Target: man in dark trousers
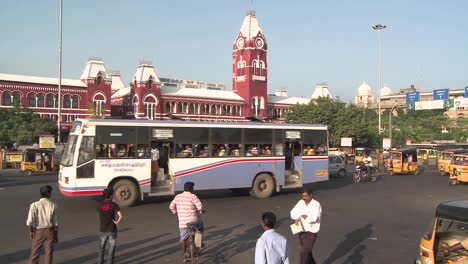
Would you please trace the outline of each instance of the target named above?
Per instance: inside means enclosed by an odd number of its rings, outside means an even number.
[[[28,264],[35,264],[39,263],[39,258],[42,247],[44,246],[45,252],[45,264],[51,264],[53,259],[53,246],[58,240],[58,220],[57,205],[50,200],[52,189],[51,185],[45,185],[40,188],[40,194],[41,198],[38,202],[31,203],[26,224],[30,230],[30,237],[32,240],[32,246],[31,253]]]
[[[100,204],[98,208],[99,215],[100,221],[100,246],[98,256],[98,264],[104,264],[104,252],[107,244],[107,256],[106,263],[110,264],[114,262],[115,251],[117,236],[117,225],[122,221],[123,217],[119,207],[116,203],[112,201],[113,194],[113,190],[110,186],[103,191],[103,200]]]
[[[307,189],[303,189],[302,194],[302,198],[295,206],[290,212],[291,218],[296,221],[296,225],[302,224],[303,228],[303,232],[299,233],[300,245],[301,245],[300,262],[302,264],[314,264],[316,263],[313,257],[313,249],[318,233],[320,229],[321,215],[322,211],[320,203],[314,199],[312,191]]]

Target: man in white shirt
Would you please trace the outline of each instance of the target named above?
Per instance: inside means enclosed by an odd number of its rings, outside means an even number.
[[[369,179],[371,177],[372,169],[372,159],[370,155],[366,153],[365,156],[364,160],[363,158],[363,162],[366,166]]]
[[[290,212],[291,218],[295,221],[297,225],[302,224],[304,231],[299,234],[300,244],[301,245],[300,262],[302,264],[314,264],[316,263],[313,257],[313,249],[318,233],[320,229],[321,215],[322,211],[321,206],[319,202],[313,199],[313,194],[311,190],[305,189],[302,192],[302,200],[299,201]]]
[[[58,241],[58,220],[57,205],[50,200],[52,189],[51,185],[45,185],[40,188],[41,199],[38,201],[31,204],[30,207],[26,224],[30,230],[30,237],[32,241],[32,246],[30,258],[28,263],[31,264],[39,263],[39,257],[41,252],[41,248],[44,247],[45,255],[44,263],[51,264],[53,257],[53,244]]]
[[[271,212],[267,212],[262,214],[262,221],[261,225],[264,231],[265,231],[259,239],[257,240],[255,254],[255,264],[289,264],[287,243],[287,239],[283,236],[277,233],[274,229],[276,221],[276,216]]]

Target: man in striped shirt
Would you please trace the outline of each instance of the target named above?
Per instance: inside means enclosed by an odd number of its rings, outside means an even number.
[[[177,195],[171,203],[169,207],[173,214],[177,214],[179,222],[180,236],[182,255],[184,258],[187,246],[187,242],[189,235],[189,231],[187,225],[187,223],[199,221],[198,214],[203,212],[203,208],[201,202],[197,196],[193,194],[194,188],[194,182],[186,182],[184,185],[184,192]]]

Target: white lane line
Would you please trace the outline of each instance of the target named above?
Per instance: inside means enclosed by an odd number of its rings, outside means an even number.
[[[4,190],[4,188],[0,188],[0,190]]]

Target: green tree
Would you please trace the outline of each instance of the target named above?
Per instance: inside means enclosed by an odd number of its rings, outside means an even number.
[[[0,109],[0,144],[11,144],[15,142],[21,145],[37,143],[40,134],[56,134],[56,125],[49,119],[42,118],[31,110],[25,107],[16,106],[12,108]]]

